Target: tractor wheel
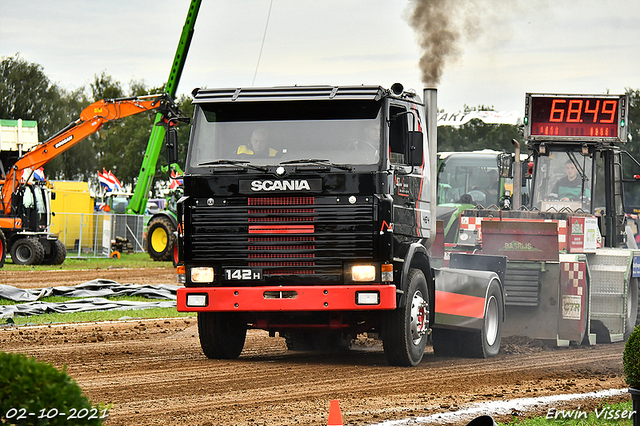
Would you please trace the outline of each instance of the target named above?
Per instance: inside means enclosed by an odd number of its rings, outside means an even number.
[[[173,260],[174,248],[176,242],[174,234],[176,228],[168,217],[164,216],[160,216],[150,220],[148,227],[146,244],[148,253],[153,260],[160,261],[168,261]]]
[[[6,253],[7,248],[6,241],[4,234],[1,230],[0,232],[0,268],[4,266],[6,258],[7,252]]]
[[[633,280],[637,282],[638,305],[636,322],[636,326],[640,325],[640,280]]]
[[[482,329],[468,333],[468,338],[462,347],[465,351],[464,356],[479,358],[487,358],[492,357],[498,354],[500,347],[502,331],[503,307],[503,302],[502,293],[498,282],[495,280],[490,283],[485,302],[485,310]]]
[[[14,264],[23,265],[37,265],[42,263],[44,256],[44,247],[37,238],[21,238],[15,242],[11,248],[11,256]]]
[[[244,346],[246,335],[247,326],[240,316],[234,313],[220,312],[201,312],[197,313],[199,338],[203,352],[209,359],[233,359],[238,358]]]
[[[631,335],[636,325],[638,319],[640,308],[638,304],[639,298],[638,292],[639,286],[639,282],[638,278],[630,278],[627,287],[626,310],[625,324],[626,324],[624,336],[627,338]]]
[[[382,323],[382,338],[385,355],[389,364],[395,366],[417,366],[423,358],[427,340],[429,327],[429,298],[426,279],[422,271],[418,269],[411,269],[408,275],[407,300],[404,306],[387,313]]]
[[[49,254],[44,256],[42,263],[49,265],[59,265],[63,263],[66,259],[67,251],[65,246],[60,240],[56,240],[51,242],[51,249]]]

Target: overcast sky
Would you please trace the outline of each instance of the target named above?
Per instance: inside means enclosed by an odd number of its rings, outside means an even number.
[[[373,84],[389,87],[396,81],[421,93],[422,85],[418,64],[421,49],[407,19],[414,3],[406,0],[273,0],[264,46],[256,77],[253,83],[271,0],[203,0],[196,22],[195,33],[177,93],[188,94],[194,87],[227,87],[320,84],[336,85]],[[491,105],[498,111],[523,110],[525,92],[586,93],[623,93],[626,88],[640,89],[640,0],[449,0],[456,8],[449,13],[460,30],[456,54],[445,64],[438,88],[439,106],[449,112],[460,111],[465,106]],[[130,80],[142,80],[149,86],[162,86],[167,79],[190,1],[186,0],[0,0],[0,57],[19,55],[25,60],[39,64],[52,81],[69,90],[89,85],[96,74],[105,72],[128,87]],[[476,27],[476,32],[465,32],[465,23]]]

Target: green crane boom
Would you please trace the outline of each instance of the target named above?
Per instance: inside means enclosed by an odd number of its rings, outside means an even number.
[[[127,210],[127,214],[144,214],[153,180],[158,159],[165,135],[165,129],[163,125],[158,125],[162,119],[162,114],[158,113],[156,116],[143,161],[133,195],[129,203]],[[191,41],[193,35],[196,18],[201,4],[201,0],[192,0],[189,9],[179,42],[165,90],[172,98],[175,98],[177,88],[184,66]]]

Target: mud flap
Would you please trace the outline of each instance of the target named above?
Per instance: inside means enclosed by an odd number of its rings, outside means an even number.
[[[583,341],[586,331],[588,301],[587,286],[587,270],[585,262],[563,262],[560,263],[560,316],[558,324],[558,341],[571,341],[579,344]]]

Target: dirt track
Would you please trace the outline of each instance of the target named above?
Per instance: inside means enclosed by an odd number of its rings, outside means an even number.
[[[316,354],[287,351],[282,338],[269,338],[265,331],[250,330],[244,350],[238,361],[207,360],[199,348],[196,318],[185,318],[0,329],[0,350],[24,353],[60,367],[66,364],[69,372],[92,400],[113,403],[108,425],[326,425],[330,400],[339,399],[345,425],[365,425],[456,410],[476,402],[569,393],[581,393],[613,388],[625,388],[622,373],[622,343],[586,347],[554,349],[526,339],[511,339],[505,342],[499,356],[488,360],[435,357],[431,351],[417,368],[387,367],[380,344],[360,337],[350,352],[342,354]],[[130,270],[115,272],[62,273],[30,272],[30,278],[20,282],[33,287],[80,283],[96,278],[112,279],[124,283],[134,282],[150,284],[175,283],[172,270]],[[572,402],[567,408],[591,411],[604,400]],[[14,281],[20,274],[1,272],[0,283],[20,285]],[[487,413],[505,422],[512,417]],[[628,393],[608,400],[629,400]],[[540,405],[537,413],[544,415],[549,407]],[[465,425],[469,419],[461,419],[456,424]]]

